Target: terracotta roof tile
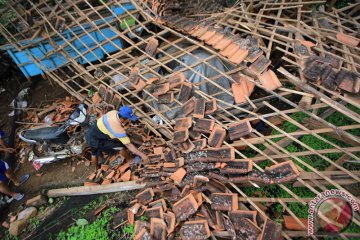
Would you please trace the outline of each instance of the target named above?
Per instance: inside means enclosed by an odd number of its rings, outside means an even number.
[[[150,37],[148,43],[145,49],[146,53],[147,53],[151,56],[154,56],[159,45],[159,41],[154,37]]]
[[[272,70],[269,70],[263,73],[259,76],[259,79],[261,83],[265,88],[265,89],[273,91],[274,90],[282,86],[281,82],[279,80],[276,75]]]
[[[215,193],[211,194],[210,198],[212,202],[211,207],[212,209],[222,211],[231,211],[238,210],[238,196],[237,194],[229,193]]]
[[[186,103],[184,102],[188,101],[191,96],[192,92],[192,84],[188,82],[183,82],[181,85],[180,92],[178,98],[178,100],[182,103]]]
[[[191,221],[185,222],[182,226],[180,230],[180,233],[181,239],[185,240],[204,239],[208,239],[210,236],[210,231],[207,220],[197,220],[195,221]]]
[[[198,209],[198,204],[196,200],[192,194],[189,194],[174,204],[172,209],[176,217],[177,222],[183,221],[188,219],[191,215],[195,214]]]
[[[179,118],[175,119],[175,125],[174,130],[176,131],[185,129],[189,129],[192,125],[192,118],[190,117],[186,117],[184,118]]]
[[[205,99],[201,98],[196,98],[195,101],[195,103],[193,115],[194,118],[204,118],[205,110]]]
[[[208,145],[212,147],[221,147],[226,136],[226,130],[219,126],[215,126],[210,135],[208,141]]]
[[[180,168],[169,177],[172,179],[177,183],[180,183],[185,176],[186,174],[186,170],[184,168]]]
[[[155,218],[151,218],[150,223],[151,221],[150,230],[150,234],[155,238],[153,239],[160,240],[166,240],[167,230],[166,231],[167,227],[166,224],[163,219]]]
[[[245,49],[241,49],[241,48],[235,52],[236,53],[232,55],[229,59],[232,63],[239,64],[245,60],[248,55],[249,51],[250,50]]]
[[[240,83],[233,83],[232,86],[232,90],[234,97],[235,102],[238,104],[242,103],[247,102],[247,101],[246,97],[250,97],[250,96],[254,90],[255,84],[249,81],[247,77],[242,76],[240,79]]]
[[[308,219],[304,218],[299,218],[299,220],[303,223],[305,227],[304,227],[297,222],[294,217],[290,216],[283,215],[285,226],[288,230],[303,231],[307,231],[308,221]]]
[[[360,40],[349,35],[348,35],[341,33],[337,33],[336,36],[337,40],[347,45],[355,47],[359,44]]]
[[[263,55],[261,55],[256,61],[249,66],[249,70],[254,74],[256,75],[260,75],[271,63],[272,62]]]

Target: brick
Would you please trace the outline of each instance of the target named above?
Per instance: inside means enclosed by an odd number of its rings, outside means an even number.
[[[216,162],[232,161],[235,160],[235,149],[232,147],[223,147],[221,148],[215,148],[200,150],[202,151],[193,152],[186,154],[185,155],[185,160],[189,162],[195,161]]]
[[[250,123],[246,118],[245,120],[241,120],[241,121],[230,124],[229,128],[228,129],[230,140],[234,141],[246,136],[252,132],[252,128]]]
[[[170,90],[170,86],[169,83],[164,83],[162,84],[158,84],[153,86],[153,93],[151,93],[155,96],[157,96],[165,94]]]
[[[207,143],[206,140],[207,139],[198,139],[200,140],[195,140],[191,142],[193,143],[195,148],[194,147],[194,151],[203,150],[205,148],[206,148]]]
[[[198,118],[204,118],[205,110],[205,99],[201,98],[196,98],[195,100],[195,104],[193,113],[193,117]]]
[[[174,180],[176,183],[180,183],[186,174],[186,170],[184,168],[180,168],[169,177]]]
[[[227,193],[213,193],[212,195],[211,193],[210,200],[212,201],[211,208],[212,209],[220,211],[233,211],[238,209],[238,196],[237,194]]]
[[[163,219],[155,218],[151,218],[150,223],[151,221],[150,228],[150,233],[153,238],[159,240],[166,240],[167,230],[166,231],[167,227],[166,224]]]
[[[186,141],[189,137],[189,133],[188,129],[183,129],[185,130],[181,130],[174,132],[173,143],[174,144],[182,143]]]
[[[169,211],[166,213],[164,213],[164,219],[167,226],[167,233],[170,234],[175,231],[176,218],[175,214]]]
[[[266,70],[269,65],[270,67],[271,61],[268,59],[263,55],[261,55],[256,61],[249,66],[249,70],[254,74],[258,76],[259,75]]]
[[[232,86],[232,90],[234,97],[235,102],[238,104],[247,102],[247,101],[246,97],[250,97],[254,89],[255,85],[255,84],[249,81],[247,77],[242,76],[239,81],[241,82],[237,83],[233,83]]]
[[[48,200],[46,196],[39,194],[41,195],[38,195],[32,198],[27,200],[26,202],[26,206],[32,206],[36,207],[47,204],[48,202]]]
[[[147,53],[152,57],[154,56],[159,45],[159,41],[154,37],[150,37],[147,45],[145,49],[146,53]]]
[[[215,126],[210,135],[208,141],[208,145],[212,147],[221,147],[226,136],[226,130],[219,126]]]
[[[182,103],[183,103],[187,102],[190,98],[192,93],[192,84],[188,82],[184,82],[181,84],[180,91],[178,97],[178,101]]]
[[[135,236],[134,240],[150,240],[152,238],[150,233],[144,228],[142,228],[139,233]]]
[[[168,92],[164,94],[159,95],[157,96],[158,102],[158,103],[163,104],[169,104],[173,102],[174,100],[174,92],[170,91],[171,92]]]
[[[216,99],[214,98],[210,100],[205,102],[205,114],[208,115],[213,114],[215,111],[216,113],[217,107]]]
[[[211,119],[196,119],[195,122],[193,129],[193,131],[203,133],[210,133],[213,129],[215,125],[215,120]]]
[[[265,168],[265,173],[269,175],[272,179],[274,182],[279,183],[287,182],[296,179],[300,174],[299,170],[298,169],[294,163],[290,160],[288,161],[273,165],[273,166]]]
[[[349,35],[348,35],[341,33],[337,33],[336,36],[337,40],[347,45],[355,47],[359,44],[360,40]]]
[[[194,221],[188,221],[183,224],[180,230],[180,233],[181,239],[186,240],[203,239],[205,240],[209,238],[211,234],[210,235],[210,231],[207,220],[198,220]]]
[[[182,113],[183,111],[184,116],[188,116],[189,115],[194,111],[195,103],[195,97],[193,97],[190,99],[185,103],[184,104],[182,108]]]
[[[256,46],[257,47],[251,47],[249,50],[248,55],[245,60],[252,63],[256,61],[259,57],[263,55],[264,52],[260,48]]]
[[[176,131],[185,129],[189,129],[192,125],[192,118],[190,117],[186,117],[184,118],[179,118],[175,119],[175,125],[174,130]]]
[[[303,223],[304,227],[297,222],[294,217],[290,216],[283,215],[285,226],[288,230],[303,231],[307,231],[308,225],[308,219],[304,218],[297,218]]]
[[[269,70],[263,73],[258,77],[260,81],[260,82],[265,89],[272,91],[282,86],[282,85],[275,73],[271,70]]]
[[[281,239],[281,225],[280,225],[273,221],[267,218],[266,219],[263,226],[261,234],[259,237],[259,240],[276,240]]]
[[[229,59],[229,61],[235,64],[239,64],[245,60],[248,55],[249,51],[250,50],[245,49],[241,49],[241,48],[235,52],[236,53],[232,55]]]
[[[185,76],[183,72],[176,72],[176,73],[170,76],[168,80],[168,81],[170,85],[170,89],[172,89],[181,85],[186,80]]]
[[[150,188],[148,188],[146,189],[141,192],[137,194],[135,198],[136,198],[138,202],[145,205],[151,202],[152,200],[153,202],[153,197],[155,196],[154,191]]]
[[[163,219],[164,215],[163,217],[163,207],[161,206],[157,206],[159,207],[154,207],[146,209],[144,213],[144,217],[145,216],[150,219],[151,218],[158,218]]]
[[[178,144],[181,146],[179,147],[182,153],[188,153],[192,152],[195,148],[195,146],[191,140],[189,139],[188,138],[185,142]]]
[[[193,196],[192,194],[188,194],[188,195],[180,200],[174,204],[172,209],[176,217],[177,222],[185,221],[186,220],[191,216],[196,213],[196,212],[198,209],[198,204],[196,200]]]

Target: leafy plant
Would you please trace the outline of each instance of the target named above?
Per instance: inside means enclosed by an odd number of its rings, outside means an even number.
[[[131,224],[127,226],[122,229],[123,233],[126,234],[130,234],[128,235],[134,236],[134,224]]]

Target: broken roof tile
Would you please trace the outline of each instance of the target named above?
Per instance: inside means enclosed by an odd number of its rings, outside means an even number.
[[[195,140],[193,141],[194,147],[195,145],[194,151],[201,150],[202,150],[206,147],[207,141],[206,143],[206,139],[198,139],[200,140]]]
[[[178,97],[179,102],[184,103],[189,100],[190,96],[191,98],[192,90],[192,84],[188,82],[183,82],[181,85],[180,91]]]
[[[262,85],[266,89],[270,91],[272,91],[282,86],[282,85],[275,73],[271,70],[269,70],[263,73],[258,77]]]
[[[196,98],[195,100],[195,104],[193,113],[193,117],[198,118],[204,118],[205,108],[205,99],[201,98]]]
[[[144,190],[136,195],[136,197],[135,197],[140,203],[145,205],[151,202],[152,200],[153,202],[153,198],[155,195],[152,188],[148,188]]]
[[[134,239],[137,240],[149,240],[151,239],[151,235],[150,234],[147,230],[148,229],[142,228],[138,234],[137,233]]]
[[[232,140],[237,140],[251,133],[252,129],[251,125],[248,119],[245,119],[238,122],[231,123],[228,129],[230,138]]]
[[[210,197],[212,203],[211,206],[212,209],[222,211],[231,211],[238,210],[238,196],[237,194],[229,193],[212,193]]]
[[[175,214],[172,212],[168,211],[167,213],[164,213],[164,219],[166,223],[167,227],[167,233],[169,234],[173,232],[175,230],[176,218]]]
[[[165,94],[170,90],[170,86],[169,83],[164,83],[162,84],[158,84],[153,86],[153,93],[151,93],[155,96],[157,96]]]
[[[274,182],[279,183],[287,182],[296,179],[300,174],[300,173],[295,163],[291,160],[288,161],[276,164],[270,167],[266,167],[265,169],[265,173],[269,175],[272,179]]]
[[[252,63],[256,61],[259,57],[263,55],[263,50],[262,50],[258,47],[251,47],[249,50],[248,55],[245,60]]]
[[[148,218],[159,218],[163,219],[164,215],[163,217],[163,208],[162,206],[158,206],[158,207],[147,208],[144,213],[144,217],[145,216]]]
[[[283,215],[285,226],[288,230],[303,231],[307,231],[308,221],[308,219],[306,218],[298,218],[302,223],[305,226],[303,226],[296,221],[294,217],[290,216]]]
[[[162,240],[166,240],[167,230],[166,231],[167,227],[166,224],[163,219],[155,218],[151,218],[150,221],[150,234],[155,238],[153,239]]]
[[[243,103],[247,101],[246,97],[250,97],[254,89],[255,85],[255,84],[249,81],[247,77],[243,76],[242,76],[239,83],[233,83],[232,86],[232,90],[234,97],[235,102],[238,104]]]
[[[181,85],[181,83],[185,82],[186,79],[184,73],[182,72],[177,72],[175,73],[168,78],[168,81],[170,85],[170,89],[176,88],[177,87]]]
[[[259,75],[266,70],[269,65],[270,67],[271,61],[268,59],[263,55],[261,55],[256,61],[249,66],[249,70],[254,74],[258,76]]]
[[[341,33],[337,33],[336,36],[337,40],[347,45],[355,47],[359,44],[360,40],[349,35]]]
[[[189,137],[189,130],[187,129],[181,129],[183,130],[179,130],[174,132],[173,143],[174,144],[182,143],[186,141]]]
[[[182,108],[183,115],[185,116],[189,116],[194,111],[195,103],[195,97],[190,98],[186,103],[185,102]]]
[[[184,221],[188,219],[191,215],[195,214],[199,206],[196,200],[192,194],[189,194],[174,204],[172,209],[176,217],[177,222]]]
[[[212,147],[221,147],[226,136],[226,130],[219,126],[215,126],[210,135],[208,139],[208,145]]]
[[[174,92],[170,91],[171,92],[168,92],[164,94],[159,95],[157,96],[158,100],[158,103],[161,104],[171,104],[174,100]]]
[[[217,110],[217,103],[215,98],[213,98],[210,100],[205,102],[205,114],[208,115],[212,114],[213,113]]]
[[[205,220],[188,221],[183,224],[180,230],[180,233],[181,239],[187,240],[202,239],[207,240],[210,236],[210,231],[207,220],[203,219]]]
[[[192,152],[195,148],[195,146],[191,140],[189,139],[188,138],[185,142],[181,143],[180,144],[180,148],[183,154],[184,153],[188,153]]]
[[[263,226],[261,234],[259,238],[259,240],[276,240],[281,239],[281,225],[267,218],[266,218]]]
[[[321,79],[320,78],[321,74],[327,65],[321,62],[316,61],[312,59],[309,59],[306,63],[305,68],[303,71],[304,77],[309,80],[313,82],[316,82]]]
[[[175,119],[175,125],[174,130],[176,131],[185,129],[189,129],[192,125],[192,118],[190,117],[185,117],[183,118],[179,118]]]
[[[154,37],[150,37],[145,49],[146,53],[147,53],[152,57],[154,56],[159,45],[159,41]]]
[[[335,81],[336,84],[338,84],[338,88],[345,91],[352,93],[358,93],[360,88],[360,79],[359,75],[358,75],[353,72],[352,72],[345,70],[341,70],[337,75]]]
[[[196,119],[193,127],[193,131],[203,133],[210,133],[213,129],[215,125],[215,120],[213,119]]]
[[[240,226],[238,222],[241,221],[241,218],[246,218],[250,220],[255,224],[257,223],[256,219],[257,211],[241,210],[237,210],[233,211],[230,211],[229,213],[229,217],[230,219],[233,223],[236,229],[238,229],[238,226]]]
[[[205,149],[200,151],[194,152],[189,153],[185,155],[185,160],[190,161],[188,162],[195,161],[203,161],[208,162],[206,161],[215,162],[222,162],[231,161],[235,160],[235,149],[232,147],[223,147],[219,148],[213,148]]]
[[[180,183],[185,176],[186,174],[186,170],[184,168],[180,168],[169,177],[172,179],[177,183]]]

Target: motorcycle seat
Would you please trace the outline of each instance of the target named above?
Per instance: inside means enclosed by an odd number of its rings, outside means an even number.
[[[43,141],[55,139],[59,137],[60,135],[64,133],[64,128],[58,126],[54,126],[52,127],[48,127],[33,129],[27,130],[24,135],[25,138],[37,141]]]

